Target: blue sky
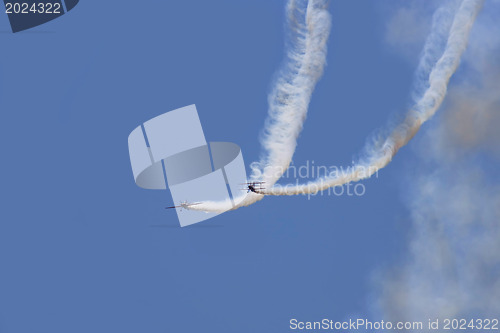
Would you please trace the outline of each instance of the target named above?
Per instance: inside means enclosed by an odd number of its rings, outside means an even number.
[[[188,228],[179,228],[176,214],[163,208],[172,203],[167,191],[146,191],[135,186],[128,157],[127,136],[137,125],[157,115],[185,105],[196,104],[208,141],[233,141],[241,146],[246,165],[259,158],[260,147],[258,137],[266,116],[268,92],[274,72],[278,69],[284,54],[284,1],[227,1],[175,1],[111,2],[83,1],[69,14],[25,33],[11,34],[5,14],[0,20],[3,55],[0,66],[1,146],[4,154],[0,235],[0,332],[286,332],[290,318],[303,320],[340,319],[369,316],[373,272],[398,260],[407,247],[409,217],[403,201],[407,166],[416,158],[410,143],[378,177],[365,181],[366,193],[363,197],[336,196],[306,197],[270,197],[252,206],[234,211]],[[327,68],[313,95],[308,117],[293,161],[296,166],[313,159],[317,165],[349,165],[369,137],[396,113],[406,111],[417,55],[405,59],[385,42],[388,1],[366,1],[331,1],[332,25]]]

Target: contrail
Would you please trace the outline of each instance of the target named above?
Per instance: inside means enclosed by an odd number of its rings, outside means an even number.
[[[330,30],[331,17],[326,8],[326,1],[322,0],[303,1],[299,0],[290,0],[287,5],[287,14],[291,45],[288,50],[284,67],[279,73],[268,99],[269,108],[261,143],[265,151],[259,162],[252,163],[252,169],[251,180],[265,181],[268,186],[273,186],[290,165],[297,143],[297,139],[302,129],[307,113],[312,93],[323,71],[326,62],[327,42]]]
[[[418,66],[415,72],[415,76],[413,84],[412,94],[412,102],[415,106],[429,87],[429,80],[428,80],[430,73],[444,51],[448,37],[453,21],[454,15],[461,1],[462,0],[451,0],[453,1],[448,1],[434,12],[431,29],[426,39],[421,55]]]
[[[266,195],[287,195],[310,194],[333,187],[368,178],[389,163],[401,147],[407,144],[419,130],[422,124],[434,115],[445,97],[449,80],[459,65],[460,58],[466,47],[470,30],[484,0],[462,0],[452,20],[448,14],[451,7],[443,7],[437,10],[434,16],[433,28],[427,39],[417,71],[414,96],[415,105],[406,115],[403,121],[393,129],[388,137],[365,149],[367,157],[362,161],[348,168],[346,172],[332,176],[323,177],[305,184],[286,186],[275,185],[290,165],[297,143],[297,139],[304,123],[312,93],[317,82],[321,76],[326,62],[327,42],[330,29],[330,16],[326,8],[326,2],[322,0],[312,0],[308,1],[290,0],[287,4],[287,19],[291,37],[284,67],[279,73],[269,97],[269,112],[261,142],[265,152],[259,162],[251,163],[251,181],[264,181],[268,188],[257,193],[250,193],[237,207],[232,207],[231,201],[205,202],[189,207],[189,209],[205,211],[226,211],[255,203]]]
[[[331,177],[323,177],[309,183],[292,186],[276,186],[259,192],[265,195],[293,195],[315,193],[322,190],[367,178],[368,178],[389,163],[401,147],[407,144],[418,131],[423,123],[431,118],[440,106],[446,94],[449,79],[458,67],[460,58],[466,47],[470,30],[481,6],[483,0],[463,0],[453,19],[444,51],[430,72],[428,77],[427,88],[422,95],[416,102],[415,106],[409,111],[404,119],[384,141],[367,150],[369,155],[367,159],[349,168],[350,172],[335,175]],[[425,48],[422,59],[423,66],[427,66],[427,59],[433,58],[430,52],[435,49],[431,45],[436,35],[432,34]],[[446,25],[446,19],[442,23]],[[441,24],[437,28],[442,29]]]
[[[488,1],[472,32],[468,49],[462,58],[464,66],[460,74],[461,79],[450,87],[442,117],[421,138],[415,148],[417,158],[411,166],[411,178],[403,185],[409,194],[404,201],[408,205],[409,215],[408,248],[394,265],[378,266],[371,279],[376,290],[369,298],[373,317],[394,321],[411,321],[426,318],[497,318],[500,311],[500,255],[500,184],[496,173],[500,164],[500,134],[498,130],[500,123],[500,59],[497,54],[500,47],[500,25],[498,21],[500,2]],[[421,332],[433,332],[424,328]]]
[[[268,97],[268,114],[261,140],[264,151],[259,161],[251,164],[252,172],[250,176],[251,181],[265,181],[267,186],[273,186],[290,165],[297,144],[297,140],[306,117],[311,96],[316,85],[322,74],[326,62],[327,46],[331,22],[331,17],[327,9],[327,0],[288,0],[286,7],[286,12],[288,31],[287,51],[283,67],[277,74],[273,87]],[[221,212],[249,205],[261,200],[264,196],[250,192],[238,206],[233,207],[230,200],[215,202],[203,202],[187,208],[194,210],[217,212]]]

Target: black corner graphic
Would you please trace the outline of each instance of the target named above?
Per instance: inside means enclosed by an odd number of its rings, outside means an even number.
[[[32,28],[48,22],[58,17],[63,15],[67,12],[72,9],[78,4],[79,0],[4,0],[5,7],[13,33]]]
[[[72,9],[78,4],[79,0],[65,0],[66,8],[67,11],[70,11]]]

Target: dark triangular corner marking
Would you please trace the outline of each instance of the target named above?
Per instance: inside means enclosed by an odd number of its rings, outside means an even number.
[[[65,2],[67,11],[70,11],[72,9],[78,4],[79,0],[64,0]]]
[[[41,25],[61,16],[67,11],[71,10],[78,4],[79,0],[4,0],[6,10],[12,30],[14,33],[32,28]]]

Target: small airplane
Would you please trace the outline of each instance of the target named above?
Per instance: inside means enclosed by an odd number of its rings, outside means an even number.
[[[239,185],[245,185],[248,187],[244,189],[241,190],[246,190],[248,194],[250,192],[256,193],[260,193],[260,191],[265,189],[266,188],[262,187],[265,182],[247,182],[249,183],[244,183]]]
[[[167,209],[171,209],[180,208],[181,212],[182,210],[183,209],[187,209],[191,206],[197,205],[202,203],[198,202],[199,203],[189,203],[186,201],[182,201],[180,205],[171,206],[167,207],[164,208]]]

